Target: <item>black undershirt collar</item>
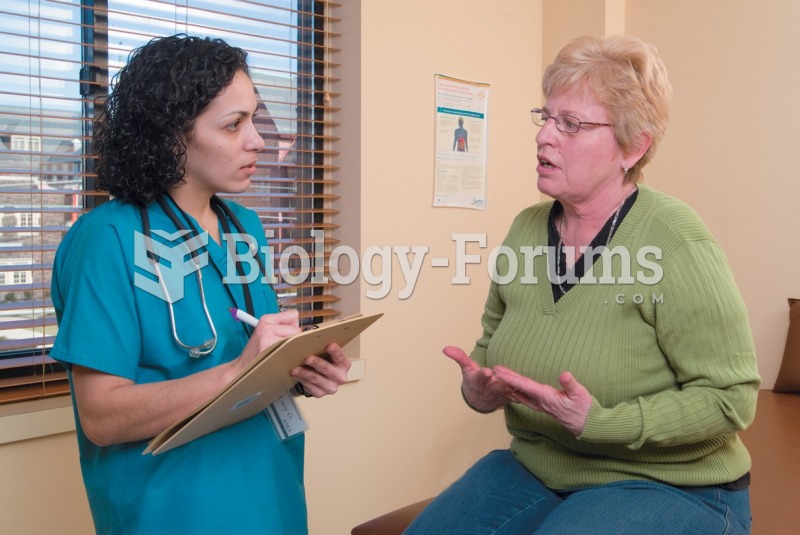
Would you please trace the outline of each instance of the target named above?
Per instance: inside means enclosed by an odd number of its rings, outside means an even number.
[[[593,250],[591,266],[595,263],[601,253],[602,249],[610,240],[614,236],[609,236],[614,215],[613,213],[589,245]],[[553,205],[548,220],[548,242],[549,250],[556,252],[560,238],[555,222],[557,218],[563,211],[563,206],[557,199]],[[623,220],[634,204],[639,192],[637,188],[624,202],[620,210],[614,231],[618,230]],[[555,283],[551,283],[554,302],[558,300],[575,285],[565,281],[560,286]],[[573,267],[572,273],[578,280],[585,275],[585,264],[580,257]],[[567,272],[566,256],[562,250],[560,262],[561,270],[556,274],[560,277],[564,277]],[[551,267],[555,268],[556,262],[554,261],[549,263]]]

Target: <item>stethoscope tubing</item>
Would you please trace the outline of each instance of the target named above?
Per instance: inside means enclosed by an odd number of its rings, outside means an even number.
[[[200,253],[200,248],[196,248],[190,252],[190,259],[195,265],[195,270],[202,307],[212,335],[210,339],[205,340],[202,345],[196,346],[186,344],[181,340],[177,332],[173,305],[161,273],[158,256],[146,247],[147,256],[154,268],[161,288],[167,301],[173,338],[182,348],[189,350],[190,357],[196,358],[210,354],[216,346],[218,338],[214,323],[207,306],[202,278],[202,271],[196,258]],[[185,232],[191,231],[183,223],[169,204],[173,203],[178,209],[193,233],[192,238],[201,234],[186,214],[168,194],[158,198],[157,202],[177,230]],[[229,220],[240,234],[245,234],[245,229],[239,220],[229,207],[216,196],[212,196],[211,205],[217,215],[225,233],[230,233]],[[148,210],[146,206],[140,206],[143,231],[145,237],[152,239],[152,232]],[[254,308],[249,284],[245,283],[243,289],[246,310],[249,314],[254,315]],[[238,306],[234,297],[227,285],[222,283],[234,306]],[[266,272],[261,258],[255,255],[261,274]],[[213,258],[209,260],[222,279],[222,274],[218,266],[214,263]],[[236,263],[238,276],[243,276],[241,265]],[[242,323],[248,338],[251,333],[248,327]]]

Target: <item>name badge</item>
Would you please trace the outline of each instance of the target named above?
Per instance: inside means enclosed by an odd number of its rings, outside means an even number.
[[[283,441],[302,433],[309,427],[303,416],[290,391],[284,394],[270,405],[265,410],[279,438]]]

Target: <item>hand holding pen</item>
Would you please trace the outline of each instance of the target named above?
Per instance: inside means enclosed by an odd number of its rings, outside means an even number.
[[[299,324],[299,314],[297,310],[287,310],[275,313],[267,314],[262,315],[260,318],[256,318],[250,314],[237,308],[229,308],[229,311],[234,318],[252,327],[251,342],[255,342],[260,351],[280,340],[292,336],[301,332]]]
[[[231,309],[231,314],[238,320],[252,326],[253,330],[248,341],[239,357],[230,362],[229,366],[236,375],[243,369],[258,355],[265,349],[281,340],[301,332],[299,325],[299,313],[295,310],[290,310],[264,315],[258,320],[251,315],[237,309]]]
[[[300,386],[297,391],[313,397],[320,397],[334,393],[338,390],[338,386],[346,382],[349,369],[351,365],[350,360],[338,344],[332,343],[326,348],[327,354],[324,358],[311,354],[305,359],[304,364],[293,369],[290,374],[297,379]],[[295,325],[299,325],[298,312],[293,310],[263,316],[260,320],[245,312],[235,308],[229,308],[231,315],[238,320],[250,325],[255,329],[262,323],[288,313],[293,313],[295,320]],[[317,326],[310,326],[311,330]]]

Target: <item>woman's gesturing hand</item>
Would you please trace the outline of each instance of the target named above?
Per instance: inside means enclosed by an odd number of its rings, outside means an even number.
[[[562,388],[560,391],[552,386],[540,383],[502,366],[495,366],[494,372],[497,379],[511,388],[513,401],[520,403],[532,409],[549,415],[561,424],[575,436],[582,434],[589,411],[592,405],[592,397],[588,390],[573,377],[571,373],[566,371],[560,374],[559,381]]]
[[[495,377],[491,369],[487,368],[482,368],[463,351],[459,347],[448,346],[443,349],[443,353],[454,361],[460,366],[462,374],[462,391],[465,401],[475,410],[486,413],[494,411],[512,401],[513,389]]]

